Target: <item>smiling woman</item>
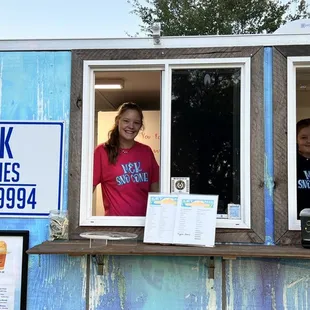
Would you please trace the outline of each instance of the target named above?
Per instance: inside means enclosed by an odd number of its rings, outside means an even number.
[[[99,184],[101,184],[102,197],[105,210],[105,215],[118,216],[145,216],[148,193],[158,191],[159,177],[159,167],[156,161],[153,153],[150,147],[134,140],[143,126],[143,114],[141,108],[135,103],[129,102],[121,105],[115,118],[114,126],[109,133],[109,138],[107,142],[97,146],[94,153],[94,162],[93,185],[94,189]]]
[[[308,208],[310,195],[310,180],[309,182],[310,176],[310,118],[301,120],[297,124],[297,129],[296,127],[297,135],[297,144],[298,148],[297,159],[297,218],[300,219],[300,213],[304,208]]]

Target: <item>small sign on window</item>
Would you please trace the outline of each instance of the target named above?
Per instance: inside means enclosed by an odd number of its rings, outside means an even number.
[[[240,220],[241,218],[241,206],[238,204],[228,204],[228,218],[231,219],[236,219]]]
[[[189,194],[190,192],[190,178],[188,177],[172,177],[171,180],[171,193],[182,193]]]

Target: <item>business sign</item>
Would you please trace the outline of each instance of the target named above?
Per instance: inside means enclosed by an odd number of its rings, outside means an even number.
[[[50,210],[60,209],[62,201],[62,189],[64,126],[63,122],[33,121],[29,122],[21,121],[0,121],[0,217],[44,217],[48,215]]]

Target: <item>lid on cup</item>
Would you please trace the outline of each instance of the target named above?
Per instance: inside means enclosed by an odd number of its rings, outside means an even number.
[[[8,253],[7,250],[7,246],[5,241],[0,241],[0,254],[7,254]]]
[[[304,209],[300,212],[300,216],[310,216],[310,208],[306,208]]]

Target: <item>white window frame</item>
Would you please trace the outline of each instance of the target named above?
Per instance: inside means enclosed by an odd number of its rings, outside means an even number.
[[[250,57],[243,58],[218,58],[196,59],[174,59],[142,60],[95,60],[83,62],[83,102],[82,131],[82,144],[80,192],[80,226],[133,226],[135,227],[144,226],[146,217],[92,216],[92,190],[94,131],[94,121],[95,101],[94,94],[95,72],[102,71],[126,71],[143,70],[148,71],[153,70],[162,71],[161,92],[161,118],[160,165],[160,189],[162,193],[170,193],[171,129],[171,86],[172,70],[185,68],[189,69],[204,68],[202,69],[215,68],[241,68],[240,120],[241,118],[240,130],[240,189],[241,220],[232,220],[225,218],[217,218],[217,228],[238,228],[249,229],[251,226],[250,171],[250,98],[251,65]]]
[[[305,56],[303,57],[288,57],[287,60],[287,151],[288,161],[287,165],[288,179],[288,230],[301,230],[301,225],[300,220],[297,219],[297,174],[296,163],[297,159],[296,152],[296,130],[297,112],[296,104],[297,106],[296,97],[296,68],[310,68],[310,56]]]

